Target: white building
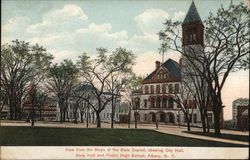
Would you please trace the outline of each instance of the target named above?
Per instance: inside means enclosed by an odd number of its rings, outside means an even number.
[[[79,122],[84,121],[82,122],[96,123],[96,114],[93,108],[89,105],[83,100],[78,101],[79,105],[80,106],[76,107],[76,99],[72,99],[68,107],[68,113],[70,122],[75,120],[75,116],[77,117],[77,121]],[[95,105],[97,105],[97,101],[93,95],[92,94],[92,86],[88,85],[83,85],[78,88],[78,92],[82,93],[84,92],[83,96],[86,98],[90,99],[91,103]],[[112,105],[111,100],[100,113],[101,122],[105,122],[110,123],[111,121]],[[115,99],[115,106],[116,110],[120,104],[120,97],[116,95],[114,95]],[[103,98],[107,99],[111,97],[112,95],[112,93],[108,92],[103,92],[102,94]],[[116,122],[119,120],[119,116],[117,110],[115,112],[114,118],[114,122]],[[57,106],[57,111],[58,109],[57,117],[58,122],[60,119],[60,110],[58,105]],[[76,115],[73,114],[75,114],[75,110],[76,111]]]

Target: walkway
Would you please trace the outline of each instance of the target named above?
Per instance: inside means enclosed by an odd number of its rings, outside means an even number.
[[[158,130],[156,130],[155,125],[156,124],[138,124],[138,128],[141,129],[146,129],[155,130],[159,132],[175,135],[187,137],[200,139],[207,140],[236,144],[249,145],[249,143],[235,140],[224,139],[220,138],[211,137],[199,135],[185,133],[182,131],[187,131],[187,128],[183,126],[163,125],[159,125]],[[81,128],[86,128],[86,123],[80,123],[76,124],[67,122],[62,123],[56,122],[46,122],[40,121],[35,123],[35,126],[54,127],[60,127]],[[1,127],[2,126],[29,126],[32,124],[22,121],[7,121],[5,120],[0,122]],[[222,128],[221,133],[239,135],[249,135],[249,132],[244,132],[228,130],[223,130]],[[128,128],[128,124],[114,124],[114,128],[121,128],[126,129]],[[110,128],[110,124],[108,123],[102,123],[102,128]],[[192,131],[202,131],[202,129],[200,128],[191,128]],[[89,128],[95,128],[97,124],[89,124]],[[129,128],[134,129],[134,124],[131,124]],[[213,129],[211,129],[211,132],[213,132]]]

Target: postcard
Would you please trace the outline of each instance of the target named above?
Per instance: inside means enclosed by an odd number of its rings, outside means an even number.
[[[2,0],[1,29],[1,54],[0,139],[0,159],[186,159],[249,159],[249,27],[249,0],[124,0]]]

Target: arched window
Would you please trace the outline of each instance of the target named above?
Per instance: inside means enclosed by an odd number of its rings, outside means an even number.
[[[159,97],[157,97],[157,101],[156,108],[161,108],[161,98]]]
[[[167,108],[167,98],[165,97],[163,97],[162,102],[162,108]]]
[[[179,93],[179,84],[175,84],[175,93]]]
[[[171,96],[169,99],[168,108],[173,108],[173,98]]]
[[[147,99],[145,99],[144,102],[144,108],[147,108]]]
[[[151,108],[155,108],[155,101],[154,97],[151,97]]]

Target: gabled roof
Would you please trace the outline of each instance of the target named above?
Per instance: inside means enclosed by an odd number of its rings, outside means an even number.
[[[163,65],[167,70],[169,72],[169,76],[172,78],[181,78],[181,72],[180,65],[175,61],[171,59],[169,59],[164,63],[163,64]]]
[[[182,24],[188,24],[200,22],[202,23],[202,21],[200,17],[194,2],[192,0],[192,3],[184,20]]]
[[[166,69],[170,78],[181,78],[181,72],[180,65],[175,61],[171,59],[169,59],[162,64],[160,65]],[[144,80],[151,80],[155,74],[158,70],[157,68],[156,70],[154,70],[151,74],[147,76]]]

